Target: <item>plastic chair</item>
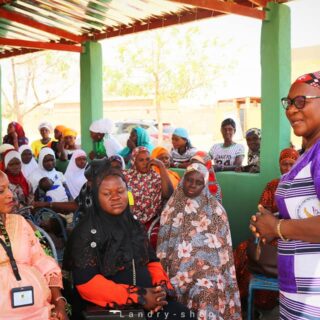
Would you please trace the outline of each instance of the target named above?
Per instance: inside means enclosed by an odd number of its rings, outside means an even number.
[[[49,246],[52,253],[54,259],[58,262],[58,255],[53,241],[48,233],[43,229],[37,225],[35,225],[37,230],[38,231],[39,231],[41,235],[45,240],[46,242]]]
[[[247,320],[251,320],[253,319],[254,299],[254,290],[262,290],[275,291],[279,291],[278,279],[277,278],[267,277],[263,275],[259,274],[253,274],[249,284],[248,302],[247,319]]]

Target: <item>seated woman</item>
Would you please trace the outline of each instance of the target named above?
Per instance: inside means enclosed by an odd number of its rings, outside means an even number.
[[[232,320],[241,319],[241,309],[240,300],[233,261],[231,236],[226,212],[222,206],[208,190],[208,171],[205,166],[199,163],[195,163],[187,167],[185,174],[178,187],[168,202],[161,215],[157,254],[163,267],[167,272],[176,292],[178,301],[198,312],[198,319],[225,319]]]
[[[52,126],[50,123],[46,122],[42,122],[39,126],[38,129],[40,133],[41,137],[41,139],[33,141],[31,144],[31,147],[33,155],[34,155],[37,159],[42,148],[47,147],[51,147],[51,144],[52,140],[50,136],[50,132],[52,131]]]
[[[38,164],[36,160],[34,159],[31,148],[29,145],[22,145],[18,150],[21,156],[21,158],[22,164],[21,162],[22,168],[22,172],[26,179],[28,179],[28,178],[33,171],[38,167]]]
[[[69,190],[66,184],[66,180],[63,174],[55,169],[55,156],[54,152],[51,148],[45,147],[40,151],[38,163],[38,168],[34,170],[30,176],[29,181],[31,182],[33,190],[37,190],[39,182],[41,178],[46,177],[50,178],[55,184],[59,184],[63,186],[66,190],[68,197],[71,197]]]
[[[69,239],[65,257],[66,267],[72,270],[75,287],[82,299],[89,303],[105,308],[115,309],[136,308],[144,309],[146,319],[181,319],[184,315],[186,319],[196,318],[189,315],[189,309],[170,299],[173,294],[172,287],[167,276],[154,252],[150,247],[143,227],[131,214],[128,203],[127,189],[125,179],[120,170],[104,166],[93,179],[93,202],[88,209],[88,213],[73,231]],[[153,311],[156,313],[153,317],[149,311]]]
[[[87,181],[87,180],[84,174],[86,165],[87,165],[87,157],[86,152],[80,149],[79,149],[75,151],[74,152],[69,162],[67,169],[65,173],[66,183],[68,187],[72,197],[74,199],[79,195],[80,191],[83,186]]]
[[[31,183],[27,181],[22,172],[22,165],[21,157],[19,152],[15,150],[10,150],[5,156],[4,163],[5,167],[5,171],[9,180],[9,187],[13,194],[13,197],[15,201],[15,211],[23,207],[32,205],[34,200],[34,196],[32,187]]]
[[[206,166],[207,170],[209,171],[208,186],[209,190],[213,196],[215,196],[217,200],[221,203],[222,203],[222,195],[221,188],[216,179],[216,176],[213,167],[211,159],[208,153],[207,153],[203,151],[197,151],[195,155],[191,158],[191,163],[200,163]]]
[[[244,146],[233,141],[233,138],[236,131],[236,125],[234,119],[228,118],[223,120],[221,124],[221,133],[223,137],[224,142],[222,143],[215,144],[210,148],[209,154],[212,160],[214,160],[214,167],[215,171],[234,171],[236,168],[241,167],[245,153]]]
[[[12,193],[9,188],[9,182],[7,176],[0,170],[0,228],[1,232],[0,255],[0,273],[2,276],[0,283],[0,319],[14,319],[25,320],[29,319],[46,320],[67,320],[68,318],[65,312],[65,299],[61,296],[62,280],[61,270],[54,259],[46,255],[43,250],[32,229],[23,217],[12,213],[13,199]],[[7,252],[11,252],[16,263],[17,268],[13,269],[8,256]]]
[[[169,176],[171,182],[174,189],[176,188],[180,180],[180,178],[179,174],[169,169],[170,167],[170,155],[167,149],[163,147],[159,146],[154,149],[153,150],[151,154],[151,159],[157,159],[163,162],[163,163],[167,169],[167,172]],[[153,169],[158,173],[159,173],[159,169],[155,168]]]
[[[23,128],[19,123],[15,122],[10,122],[8,125],[7,129],[7,133],[8,134],[3,137],[3,144],[9,144],[13,145],[16,150],[18,150],[20,146],[28,144],[28,139],[25,135],[24,129]]]
[[[248,263],[247,250],[249,243],[249,239],[239,244],[238,246],[234,251],[234,255],[236,271],[240,294],[242,301],[246,301],[248,293],[248,290],[251,274],[248,269]],[[278,210],[275,198],[275,193],[281,178],[277,178],[268,182],[260,197],[259,204],[277,216],[278,214]],[[281,175],[288,173],[299,157],[299,152],[292,148],[288,148],[281,151],[279,159],[279,163]],[[276,305],[279,294],[273,292],[260,290],[255,292],[255,297],[254,301],[256,306],[265,309],[271,309]],[[271,243],[275,246],[277,246],[277,240]]]
[[[164,201],[168,200],[173,192],[173,188],[165,166],[160,160],[154,159],[150,159],[150,155],[148,149],[144,147],[138,147],[133,150],[131,162],[133,167],[123,172],[127,182],[128,188],[133,193],[134,203],[132,208],[132,212],[141,223],[145,225],[147,232],[150,227],[157,228],[158,224],[154,226],[153,221],[159,217],[163,207]],[[157,233],[154,229],[149,231],[153,234],[151,241],[154,248],[156,247],[157,239]],[[160,174],[156,173],[152,168],[153,165],[158,168]]]
[[[132,152],[136,147],[145,147],[150,153],[153,149],[153,146],[151,142],[150,143],[150,138],[148,132],[144,129],[140,127],[136,127],[131,130],[131,132],[129,138],[127,141],[127,146],[121,150],[118,154],[122,156],[123,157],[128,168],[130,167],[131,163],[130,161]]]
[[[118,155],[111,155],[113,156],[109,157],[109,160],[112,167],[117,168],[121,170],[125,170],[125,162],[122,156]]]
[[[100,159],[106,156],[110,157],[111,156],[116,154],[121,151],[122,147],[115,137],[112,135],[113,123],[111,120],[106,118],[107,119],[100,119],[95,121],[91,124],[89,129],[90,131],[90,136],[93,142],[93,151],[89,152],[89,157],[91,160],[96,159]]]
[[[192,156],[196,153],[197,149],[192,146],[187,130],[183,128],[176,128],[173,133],[172,136],[172,141],[173,149],[172,149],[170,154],[171,158],[171,165],[172,167],[181,168],[185,168],[190,164],[190,160]]]

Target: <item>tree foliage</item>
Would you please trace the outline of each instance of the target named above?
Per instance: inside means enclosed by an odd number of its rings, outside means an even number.
[[[25,116],[40,108],[42,108],[52,102],[71,86],[71,80],[69,76],[71,65],[68,58],[68,54],[47,51],[36,54],[26,55],[20,56],[6,60],[2,65],[4,70],[5,77],[2,82],[2,92],[4,105],[3,112],[4,117],[10,119],[15,120],[22,124]],[[41,112],[45,112],[44,108]]]

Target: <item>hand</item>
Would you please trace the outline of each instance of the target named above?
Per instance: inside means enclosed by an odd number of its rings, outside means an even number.
[[[51,310],[51,315],[50,320],[67,320],[69,319],[66,313],[65,308],[65,304],[63,300],[60,304],[60,302],[56,304],[54,309]]]
[[[163,308],[163,306],[167,305],[168,303],[166,300],[166,293],[164,289],[160,286],[158,286],[154,288],[146,288],[146,293],[144,296],[146,302],[143,306],[144,309],[149,310],[153,312],[157,312]]]
[[[237,172],[242,172],[243,171],[243,167],[239,166],[237,167],[236,167],[234,171]]]
[[[257,237],[261,237],[263,242],[270,241],[278,236],[277,231],[277,226],[278,220],[270,211],[266,209],[261,205],[258,206],[259,213],[251,217],[250,225],[250,229],[256,238]]]
[[[127,147],[132,150],[135,148],[136,148],[136,144],[130,139],[128,139],[127,142]]]
[[[151,166],[155,166],[159,168],[159,169],[161,168],[165,168],[165,167],[162,161],[161,161],[157,159],[151,159],[149,162],[148,167],[150,170]]]

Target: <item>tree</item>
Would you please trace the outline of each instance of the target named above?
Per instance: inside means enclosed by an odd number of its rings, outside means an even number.
[[[71,66],[69,57],[70,53],[59,53],[50,51],[46,51],[35,54],[20,56],[9,59],[3,63],[5,77],[5,81],[2,81],[2,94],[4,98],[4,108],[3,117],[13,119],[22,124],[26,115],[29,114],[53,101],[67,90],[72,84],[73,77],[68,77],[71,70]]]
[[[223,74],[230,71],[236,62],[232,55],[228,57],[229,52],[227,48],[230,41],[203,34],[198,27],[193,26],[186,28],[171,28],[158,30],[138,35],[118,45],[114,57],[105,63],[104,69],[105,91],[109,96],[153,96],[157,114],[157,120],[161,137],[162,129],[162,116],[161,107],[164,102],[169,101],[177,103],[183,99],[188,98],[192,95],[210,99],[215,88],[219,88]]]

